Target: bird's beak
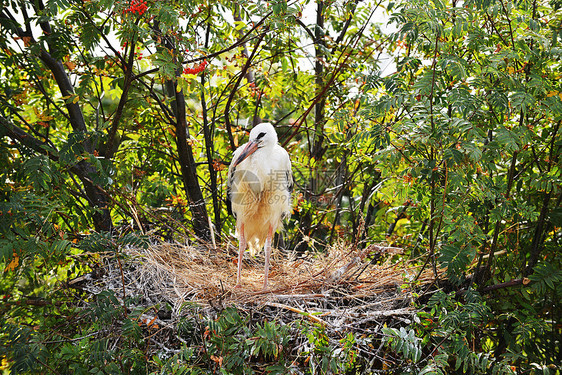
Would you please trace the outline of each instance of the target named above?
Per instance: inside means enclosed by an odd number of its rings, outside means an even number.
[[[233,163],[233,167],[235,167],[238,165],[257,150],[258,148],[258,142],[252,141],[250,141],[243,150],[242,152],[239,156]]]

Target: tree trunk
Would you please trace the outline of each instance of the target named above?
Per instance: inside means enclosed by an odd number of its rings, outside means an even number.
[[[98,173],[96,169],[91,164],[84,161],[81,161],[78,165],[71,169],[78,177],[83,184],[87,199],[90,205],[94,210],[92,217],[95,230],[99,232],[104,231],[110,231],[113,227],[109,209],[109,198],[103,190],[96,184],[92,181],[90,177]]]
[[[186,119],[185,104],[185,98],[182,90],[177,90],[177,82],[173,81],[166,81],[167,94],[171,97],[173,97],[172,106],[175,118],[175,139],[177,147],[178,157],[180,164],[183,184],[189,201],[192,216],[194,233],[199,238],[203,240],[210,240],[210,231],[209,227],[205,201],[198,181],[195,162],[191,145],[188,143],[189,133]]]
[[[87,161],[82,160],[72,168],[72,172],[76,174],[82,182],[87,199],[94,212],[92,217],[95,229],[99,231],[109,231],[112,227],[108,203],[109,199],[97,185],[92,182],[92,177],[98,173],[95,167]],[[42,43],[39,50],[39,58],[52,74],[63,97],[71,97],[75,95],[74,87],[66,72],[64,64],[54,56],[60,55],[58,50],[59,46],[47,39],[48,50]],[[8,136],[21,144],[31,147],[34,151],[48,156],[55,161],[58,157],[51,155],[59,151],[48,150],[41,145],[43,142],[37,139],[31,134],[17,127],[10,119],[2,118],[2,126],[8,130]],[[82,110],[78,102],[73,100],[67,100],[65,103],[67,120],[75,133],[84,133],[88,132]],[[29,43],[34,44],[38,43],[33,36],[31,23],[34,18],[27,15],[27,4],[23,3],[20,9],[24,17],[25,30],[19,26],[13,29],[13,34],[21,38],[29,38]],[[93,154],[95,147],[94,141],[86,137],[82,145],[86,153]],[[44,34],[49,35],[53,32],[48,21],[40,21],[39,25]],[[37,15],[44,10],[42,2],[30,2]],[[6,8],[6,15],[10,12]],[[6,17],[3,12],[2,18]]]
[[[215,169],[215,155],[214,140],[215,118],[213,117],[210,126],[209,122],[207,106],[204,89],[205,85],[205,75],[201,74],[200,80],[202,89],[200,97],[201,101],[203,121],[203,128],[205,143],[205,147],[207,159],[207,163],[209,170],[211,196],[212,198],[214,218],[214,224],[216,236],[220,238],[222,227],[219,190],[217,187],[217,172]],[[209,23],[207,26],[205,38],[205,48],[208,48],[211,25]]]
[[[108,206],[109,198],[102,189],[92,181],[92,177],[98,173],[94,166],[86,161],[82,160],[71,168],[71,172],[78,176],[83,185],[86,197],[90,206],[93,208],[94,212],[92,216],[93,223],[96,231],[108,231],[112,229],[112,222]],[[41,141],[17,126],[15,126],[10,119],[0,116],[0,126],[6,131],[6,135],[16,142],[25,146],[35,151],[36,153],[46,155],[55,162],[59,159],[57,151],[53,151],[53,147]]]
[[[534,267],[537,263],[544,244],[545,234],[545,229],[547,226],[547,218],[549,210],[549,205],[554,188],[547,193],[545,192],[543,196],[542,206],[535,230],[530,250],[530,256],[526,267],[523,273],[526,276],[532,273]],[[561,122],[560,121],[555,125],[550,144],[549,163],[547,171],[549,174],[552,166],[558,164],[559,154],[559,148],[555,143]]]
[[[315,66],[315,82],[318,93],[320,93],[324,88],[324,49],[326,46],[324,39],[324,2],[320,0],[317,4],[317,8],[315,34],[315,53],[316,57]],[[320,160],[325,152],[325,148],[323,146],[324,135],[323,130],[325,118],[325,109],[326,99],[324,94],[316,104],[314,109],[315,113],[315,132],[311,155],[316,160]]]

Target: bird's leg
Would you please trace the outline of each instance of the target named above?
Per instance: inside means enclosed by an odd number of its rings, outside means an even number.
[[[238,263],[237,278],[237,282],[235,287],[238,288],[241,286],[241,278],[242,264],[243,256],[246,246],[246,240],[244,232],[244,224],[242,224],[239,229],[239,248]]]
[[[265,254],[264,284],[263,288],[267,290],[268,281],[269,265],[269,261],[271,253],[271,247],[273,232],[273,227],[270,225],[264,248]]]

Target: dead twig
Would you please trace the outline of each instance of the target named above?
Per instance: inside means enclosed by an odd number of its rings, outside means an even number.
[[[316,323],[320,324],[323,326],[327,326],[328,324],[323,320],[313,314],[297,308],[292,306],[287,305],[273,302],[269,302],[265,304],[268,306],[280,308],[288,310],[306,317],[312,321]]]

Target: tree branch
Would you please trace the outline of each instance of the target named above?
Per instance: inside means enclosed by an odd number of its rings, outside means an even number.
[[[29,148],[40,154],[48,156],[51,160],[58,161],[59,157],[58,155],[58,151],[51,146],[47,143],[40,140],[36,138],[32,135],[28,133],[23,129],[14,124],[8,119],[0,115],[0,124],[6,131],[6,135],[12,139]]]
[[[259,46],[266,34],[264,31],[259,37],[251,54],[247,59],[245,64],[240,72],[236,81],[230,93],[225,106],[224,112],[226,129],[228,134],[231,147],[233,151],[236,147],[232,133],[232,128],[229,116],[230,108],[232,101],[237,90],[241,82],[249,68],[253,59],[259,48]]]

